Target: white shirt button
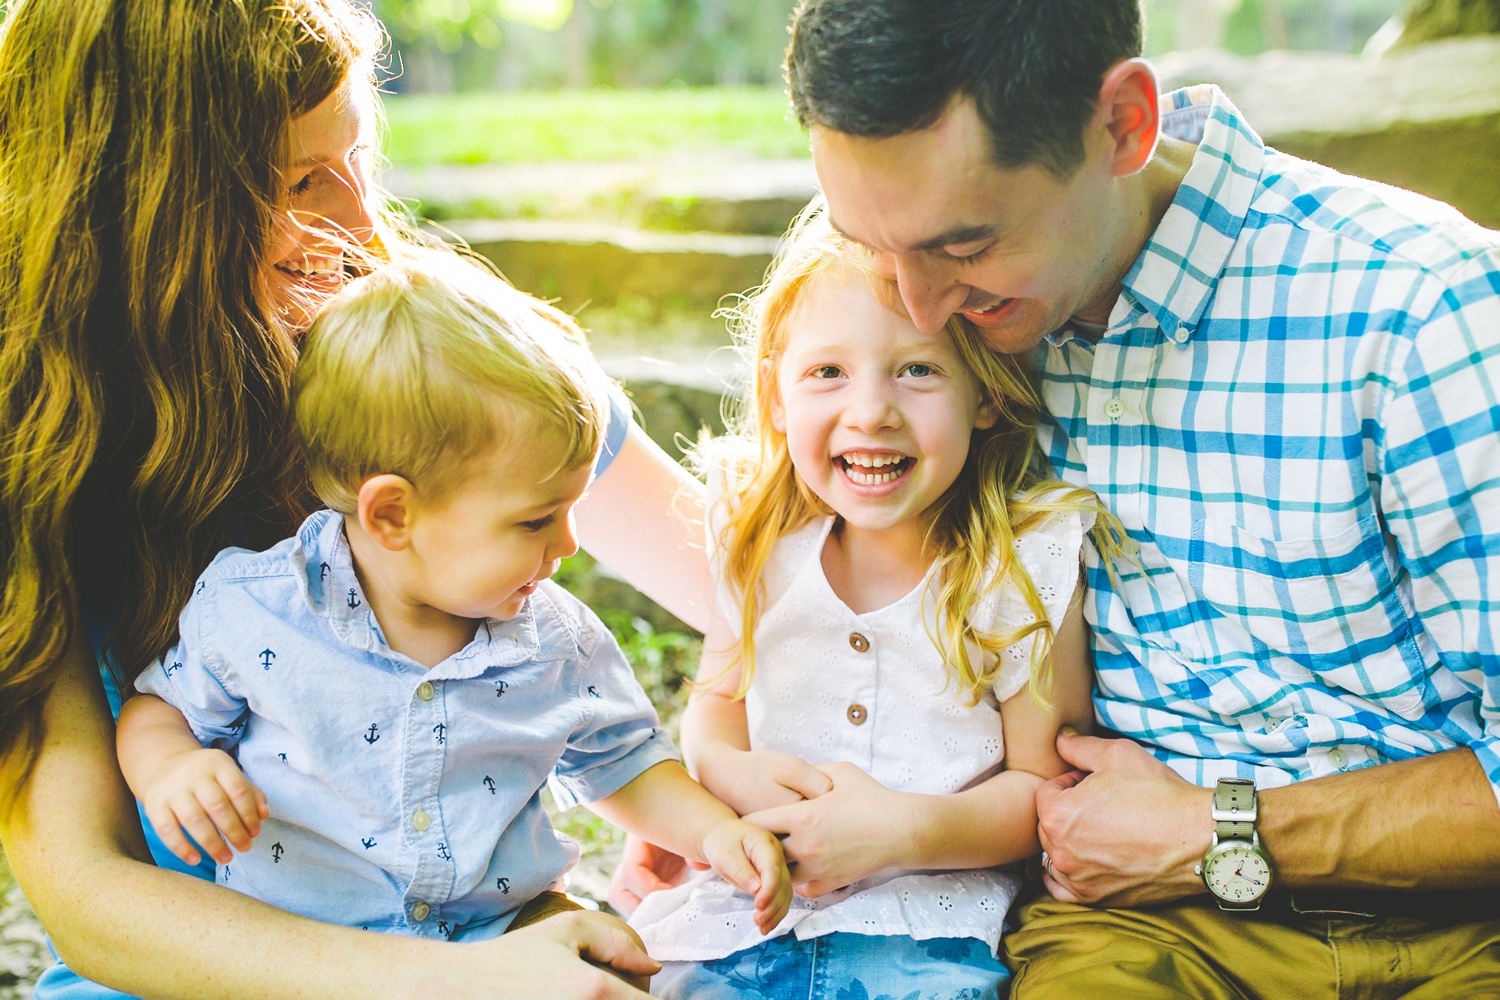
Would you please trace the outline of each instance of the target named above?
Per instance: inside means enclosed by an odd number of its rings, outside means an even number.
[[[1106,415],[1114,420],[1118,420],[1125,412],[1125,404],[1119,397],[1109,399],[1106,403],[1103,408]]]
[[[1173,339],[1179,344],[1184,343],[1190,338],[1190,331],[1188,327],[1184,326],[1179,326],[1173,335]]]
[[[420,832],[427,830],[431,823],[431,818],[424,810],[419,808],[415,812],[412,817],[412,824],[415,829]]]
[[[429,916],[430,910],[430,906],[425,902],[417,902],[412,908],[411,915],[414,920],[418,922],[423,922]]]
[[[1335,747],[1328,752],[1328,761],[1336,768],[1343,768],[1347,762],[1347,756],[1341,748]]]
[[[423,681],[419,686],[417,690],[418,697],[424,702],[431,701],[434,695],[434,687],[432,683],[428,681]]]

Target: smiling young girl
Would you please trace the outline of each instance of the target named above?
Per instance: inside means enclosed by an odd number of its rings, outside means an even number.
[[[989,351],[961,319],[930,337],[893,309],[893,296],[863,251],[837,235],[816,208],[800,220],[767,281],[745,309],[754,377],[736,438],[707,447],[710,548],[720,588],[696,691],[683,723],[684,748],[703,783],[740,812],[783,834],[790,861],[836,848],[845,879],[811,881],[792,866],[805,896],[764,942],[752,922],[752,899],[708,873],[645,899],[632,921],[665,969],[652,983],[659,997],[815,995],[820,983],[859,984],[869,996],[976,997],[1000,995],[1008,974],[994,955],[1019,876],[999,867],[1037,854],[1034,790],[1067,767],[1053,751],[1059,725],[1088,726],[1091,676],[1077,601],[1080,547],[1097,511],[1090,494],[1038,476],[1033,442],[1036,401],[1018,361]],[[859,835],[820,845],[815,831],[829,823]]]

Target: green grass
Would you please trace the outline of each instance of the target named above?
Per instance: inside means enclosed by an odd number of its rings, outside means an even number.
[[[807,138],[791,118],[786,97],[780,90],[748,88],[559,91],[387,96],[384,101],[389,129],[387,156],[395,165],[474,164],[561,160],[610,160],[651,158],[665,154],[728,148],[762,158],[792,158],[808,156]]]

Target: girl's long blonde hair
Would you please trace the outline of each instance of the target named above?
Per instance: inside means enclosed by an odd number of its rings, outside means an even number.
[[[955,315],[945,329],[999,414],[993,427],[974,430],[967,460],[957,479],[926,513],[927,547],[936,556],[936,644],[965,697],[973,704],[997,675],[999,654],[1033,635],[1031,691],[1046,706],[1053,628],[1033,581],[1015,556],[1014,539],[1062,511],[1095,513],[1095,536],[1109,553],[1118,549],[1117,523],[1090,493],[1050,477],[1034,433],[1042,404],[1024,358],[988,349],[972,324]],[[740,667],[739,696],[748,691],[753,676],[755,627],[764,609],[761,578],[776,542],[816,518],[834,513],[805,485],[792,466],[786,436],[774,428],[770,410],[777,391],[776,371],[793,313],[818,284],[833,280],[863,280],[891,308],[897,305],[894,287],[877,274],[867,252],[833,230],[819,198],[795,222],[772,265],[766,282],[728,314],[748,361],[751,381],[744,396],[728,405],[729,440],[703,441],[695,455],[700,465],[722,467],[727,475],[723,528],[718,539],[727,578],[742,606],[741,639],[734,663]],[[1030,612],[1030,622],[996,631],[983,631],[970,621],[969,609],[986,594],[1010,588],[1021,595]]]
[[[215,551],[232,542],[264,546],[291,531],[306,505],[290,424],[289,390],[297,337],[272,304],[268,254],[283,198],[281,171],[291,120],[317,106],[348,78],[370,78],[382,38],[376,21],[344,0],[16,0],[0,30],[0,463],[0,554],[6,569],[0,608],[0,750],[18,789],[40,746],[42,709],[72,642],[83,637],[84,615],[113,625],[106,642],[127,682],[168,645],[193,581]]]

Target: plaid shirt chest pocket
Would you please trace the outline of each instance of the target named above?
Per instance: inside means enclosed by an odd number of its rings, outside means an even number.
[[[1217,612],[1243,629],[1255,645],[1285,656],[1283,671],[1303,667],[1308,675],[1276,679],[1297,682],[1314,674],[1323,685],[1343,690],[1402,717],[1413,718],[1422,714],[1424,698],[1412,680],[1425,674],[1414,636],[1414,615],[1396,584],[1396,558],[1374,512],[1354,520],[1326,517],[1301,520],[1299,534],[1275,538],[1262,537],[1234,524],[1205,518],[1195,521],[1192,544],[1199,558],[1192,560],[1190,588]],[[1231,713],[1253,707],[1254,699],[1245,691],[1244,704],[1215,706]],[[1235,701],[1239,686],[1215,694]]]

